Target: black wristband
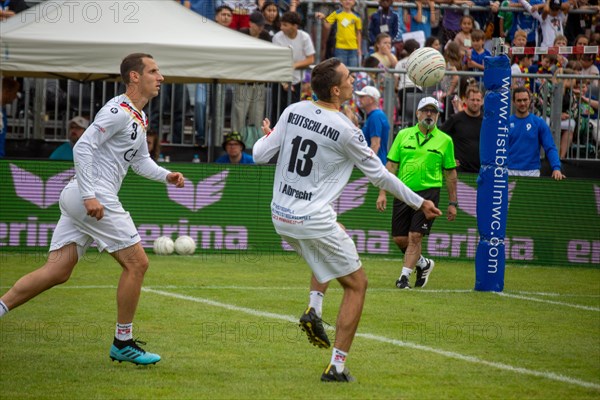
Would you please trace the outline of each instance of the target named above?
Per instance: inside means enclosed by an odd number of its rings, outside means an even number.
[[[458,202],[454,202],[450,201],[448,204],[449,206],[453,206],[458,207]]]

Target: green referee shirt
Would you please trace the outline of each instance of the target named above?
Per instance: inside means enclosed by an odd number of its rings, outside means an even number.
[[[396,137],[386,158],[390,161],[399,164],[398,176],[413,192],[431,188],[442,187],[444,177],[443,170],[454,169],[456,165],[453,142],[451,137],[436,127],[426,138],[419,129],[417,125],[401,130]]]

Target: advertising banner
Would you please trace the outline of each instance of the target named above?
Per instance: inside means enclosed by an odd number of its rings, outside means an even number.
[[[119,195],[124,208],[129,211],[138,228],[144,247],[150,249],[155,239],[162,235],[190,235],[197,241],[197,253],[240,252],[282,252],[291,250],[275,232],[271,222],[270,204],[274,170],[274,166],[193,164],[164,164],[168,168],[183,172],[187,178],[185,188],[181,189],[145,179],[130,171],[123,184]],[[508,185],[508,217],[504,243],[506,264],[579,265],[600,267],[600,181],[569,179],[557,182],[547,178],[511,178]],[[74,174],[73,165],[67,162],[16,160],[0,160],[0,251],[47,252],[53,230],[60,216],[58,203],[60,191]],[[375,206],[378,190],[356,169],[340,198],[332,205],[362,254],[402,258],[390,235],[391,206],[385,213],[378,212]],[[456,221],[449,223],[444,215],[436,220],[431,234],[423,243],[424,255],[435,259],[438,263],[445,259],[475,260],[479,240],[477,225],[477,174],[460,174],[458,185],[458,213]],[[440,204],[447,204],[447,193],[443,189]]]

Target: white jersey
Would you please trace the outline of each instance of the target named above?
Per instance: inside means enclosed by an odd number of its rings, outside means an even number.
[[[291,48],[293,61],[294,63],[305,60],[308,57],[315,54],[314,46],[311,38],[309,34],[301,30],[298,29],[296,37],[292,39],[285,35],[283,31],[276,33],[272,39],[272,43],[283,47],[287,47]],[[292,83],[296,84],[302,81],[302,70],[294,69]]]
[[[93,122],[77,142],[73,149],[77,183],[83,199],[97,198],[103,203],[118,202],[118,193],[130,165],[139,174],[147,178],[159,181],[165,181],[169,171],[159,166],[150,158],[146,141],[146,130],[148,123],[148,119],[143,111],[138,111],[127,96],[123,94],[108,101],[97,114]]]
[[[374,185],[389,192],[415,209],[419,208],[424,200],[412,191],[395,176],[385,169],[380,160],[367,145],[363,133],[343,113],[322,107],[311,101],[301,101],[286,108],[272,132],[255,143],[253,150],[253,156],[256,163],[266,163],[279,151],[279,159],[275,173],[272,205],[272,217],[276,231],[280,234],[302,239],[327,236],[338,229],[336,222],[336,214],[331,204],[341,193],[348,181],[355,164]]]

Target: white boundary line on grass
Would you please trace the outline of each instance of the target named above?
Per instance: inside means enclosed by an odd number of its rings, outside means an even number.
[[[495,292],[499,296],[524,300],[543,303],[556,305],[560,305],[580,309],[590,311],[600,312],[600,308],[596,307],[587,306],[567,303],[550,300],[540,299],[533,297],[519,295],[500,292]]]
[[[537,371],[496,362],[487,361],[476,357],[417,344],[366,333],[357,333],[356,336],[401,347],[406,347],[418,350],[426,351],[447,357],[476,364],[480,364],[494,368],[525,375],[533,376],[571,384],[591,389],[600,390],[600,385],[595,383],[581,380],[550,372]],[[269,318],[286,321],[294,323],[298,321],[296,317],[277,314],[215,301],[208,299],[190,296],[148,288],[141,289],[146,292],[177,299],[190,301],[240,312],[250,315]]]

